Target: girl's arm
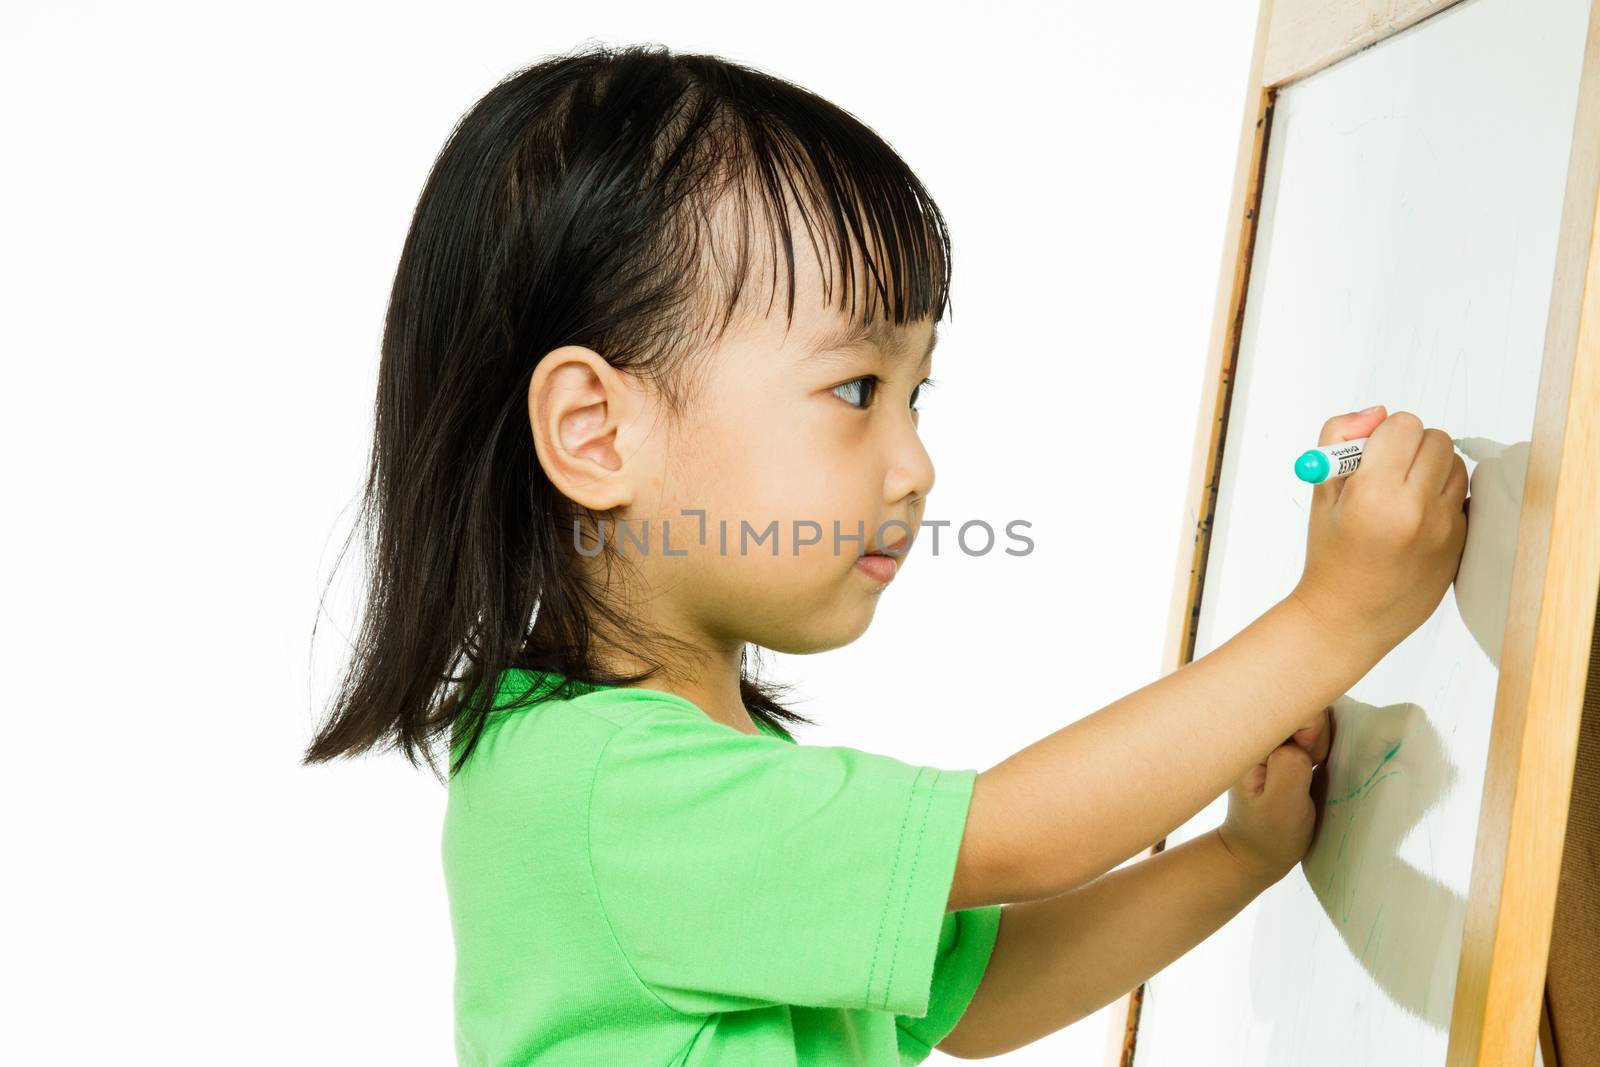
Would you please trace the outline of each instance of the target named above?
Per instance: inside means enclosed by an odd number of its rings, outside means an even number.
[[[1078,889],[1052,898],[1003,906],[995,944],[984,978],[956,1028],[937,1047],[959,1058],[985,1058],[1011,1051],[1083,1019],[1151,976],[1210,935],[1271,882],[1236,860],[1214,830],[1101,877]]]
[[[1304,572],[1294,591],[1221,647],[1156,682],[1046,737],[977,776],[949,899],[950,909],[1038,900],[1075,889],[1162,838],[1220,794],[1257,759],[1301,728],[1321,721],[1324,708],[1434,612],[1456,572],[1465,539],[1466,470],[1445,431],[1424,428],[1414,415],[1370,409],[1325,423],[1320,444],[1368,436],[1361,466],[1353,475],[1314,487]]]
[[[1243,771],[1298,730],[1321,722],[1325,708],[1377,661],[1333,643],[1306,610],[1289,597],[1210,654],[1026,748],[977,776],[952,885],[949,909],[1043,900],[1076,889],[1161,839],[1221,794]]]

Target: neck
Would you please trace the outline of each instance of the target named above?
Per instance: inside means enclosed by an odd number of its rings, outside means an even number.
[[[744,705],[740,684],[745,643],[741,640],[720,640],[672,626],[665,633],[672,639],[666,643],[658,663],[649,662],[628,650],[636,645],[628,640],[594,641],[595,657],[602,668],[616,674],[635,674],[657,666],[652,677],[625,687],[664,691],[688,700],[712,719],[747,734],[760,735],[760,730]],[[657,620],[647,620],[648,633],[662,633],[662,624]]]

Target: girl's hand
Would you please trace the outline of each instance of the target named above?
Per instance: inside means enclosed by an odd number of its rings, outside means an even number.
[[[1362,650],[1373,664],[1425,621],[1437,607],[1457,571],[1466,537],[1467,521],[1462,509],[1469,483],[1464,463],[1444,430],[1426,427],[1409,411],[1386,416],[1383,406],[1337,417],[1326,422],[1318,443],[1325,445],[1367,436],[1368,440],[1360,467],[1348,477],[1324,481],[1312,490],[1305,570],[1291,595],[1328,629],[1331,639],[1345,647]]]
[[[1316,808],[1310,792],[1313,768],[1327,758],[1332,740],[1331,721],[1325,709],[1252,768],[1230,789],[1227,818],[1217,832],[1225,847],[1238,859],[1248,876],[1259,881],[1263,888],[1277,881],[1305,856],[1316,824]]]

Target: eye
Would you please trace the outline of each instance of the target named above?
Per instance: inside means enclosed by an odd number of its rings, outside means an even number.
[[[877,375],[868,375],[842,384],[834,388],[833,393],[862,410],[870,406],[882,381]],[[917,410],[917,403],[924,390],[933,388],[937,383],[932,378],[924,378],[913,391],[909,405],[912,410]],[[847,390],[852,391],[859,398],[859,402],[844,394]]]
[[[870,375],[840,384],[834,388],[833,392],[854,406],[863,409],[871,406],[871,397],[875,395],[881,381],[876,375]],[[865,398],[858,403],[844,392],[848,390],[858,394],[865,393]]]

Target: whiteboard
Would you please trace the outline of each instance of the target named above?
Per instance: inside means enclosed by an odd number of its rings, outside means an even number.
[[[1302,569],[1309,494],[1290,467],[1330,415],[1381,403],[1480,442],[1484,463],[1472,464],[1474,501],[1464,573],[1432,617],[1334,705],[1338,724],[1322,826],[1308,859],[1204,943],[1148,982],[1136,1049],[1136,1067],[1443,1065],[1488,746],[1521,483],[1506,464],[1527,463],[1590,0],[1466,0],[1281,90],[1270,123],[1256,236],[1194,652],[1197,659],[1237,632],[1291,590]],[[1219,824],[1227,806],[1221,798],[1167,839],[1178,844]]]

